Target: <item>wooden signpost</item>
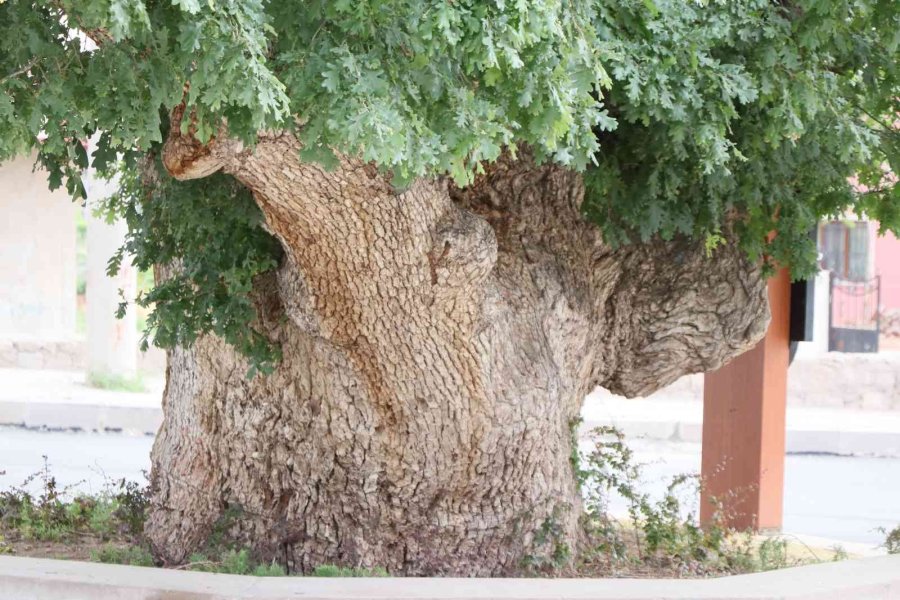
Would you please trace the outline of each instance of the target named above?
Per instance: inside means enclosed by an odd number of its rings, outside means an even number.
[[[719,509],[726,525],[743,530],[779,530],[782,524],[786,419],[787,376],[790,347],[790,311],[791,283],[787,270],[781,270],[769,281],[768,290],[772,318],[765,338],[754,348],[720,369],[705,375],[702,450],[702,464],[701,523],[709,524]]]

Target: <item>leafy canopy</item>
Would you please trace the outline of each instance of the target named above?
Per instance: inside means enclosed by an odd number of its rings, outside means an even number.
[[[251,277],[277,264],[279,248],[261,229],[259,214],[246,194],[223,176],[187,185],[163,179],[154,191],[143,190],[134,170],[142,156],[154,156],[164,136],[168,111],[183,100],[197,117],[198,137],[205,139],[226,119],[230,133],[251,144],[260,129],[291,129],[304,141],[303,159],[332,164],[335,151],[358,155],[391,170],[398,185],[422,175],[447,174],[463,185],[504,149],[527,143],[539,161],[555,161],[585,172],[587,191],[584,209],[613,245],[682,234],[705,238],[712,252],[725,227],[733,227],[746,251],[805,276],[814,268],[814,245],[807,234],[818,218],[854,210],[900,231],[900,199],[891,172],[900,172],[900,2],[885,0],[269,0],[0,0],[0,160],[34,149],[55,186],[65,182],[74,196],[83,194],[79,174],[89,164],[107,173],[120,156],[131,178],[111,207],[125,214],[131,228],[128,247],[142,266],[179,259],[187,266],[180,278],[162,285],[141,301],[155,304],[156,343],[190,342],[199,332],[216,331],[267,367],[274,357],[246,327],[254,315],[249,298]],[[99,133],[97,151],[89,158],[79,141]]]

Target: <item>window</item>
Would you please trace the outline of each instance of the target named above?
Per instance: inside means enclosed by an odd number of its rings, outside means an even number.
[[[823,257],[823,267],[831,271],[840,277],[854,281],[864,281],[868,279],[869,247],[869,231],[868,222],[863,221],[847,222],[835,222],[826,223],[822,228],[821,243],[821,250]]]

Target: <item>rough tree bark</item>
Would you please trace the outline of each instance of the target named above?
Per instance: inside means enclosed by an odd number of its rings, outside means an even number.
[[[754,344],[763,334],[769,313],[761,273],[732,244],[721,247],[708,259],[701,244],[685,241],[661,242],[611,249],[579,212],[583,191],[581,177],[562,168],[505,158],[466,190],[440,179],[423,179],[399,193],[371,166],[345,157],[333,173],[298,160],[299,142],[289,133],[263,134],[252,152],[229,140],[201,146],[174,131],[163,160],[174,176],[191,179],[223,168],[250,188],[287,255],[278,272],[260,278],[256,286],[261,328],[283,348],[284,360],[272,375],[246,380],[247,363],[213,335],[170,352],[163,423],[152,452],[154,498],[147,530],[156,555],[168,563],[181,562],[202,543],[227,505],[239,505],[243,512],[230,533],[264,557],[277,557],[297,571],[325,563],[385,567],[393,574],[497,575],[517,570],[526,556],[540,558],[577,543],[580,502],[572,467],[572,428],[585,395],[597,385],[630,396],[649,393],[684,374],[716,367]],[[551,539],[537,534],[546,522],[554,525]]]

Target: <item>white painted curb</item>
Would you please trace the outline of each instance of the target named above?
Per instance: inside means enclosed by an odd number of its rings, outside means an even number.
[[[16,557],[0,557],[0,597],[4,600],[412,600],[810,600],[900,600],[900,556],[881,557],[800,567],[764,573],[703,580],[591,579],[345,578],[261,578]]]

